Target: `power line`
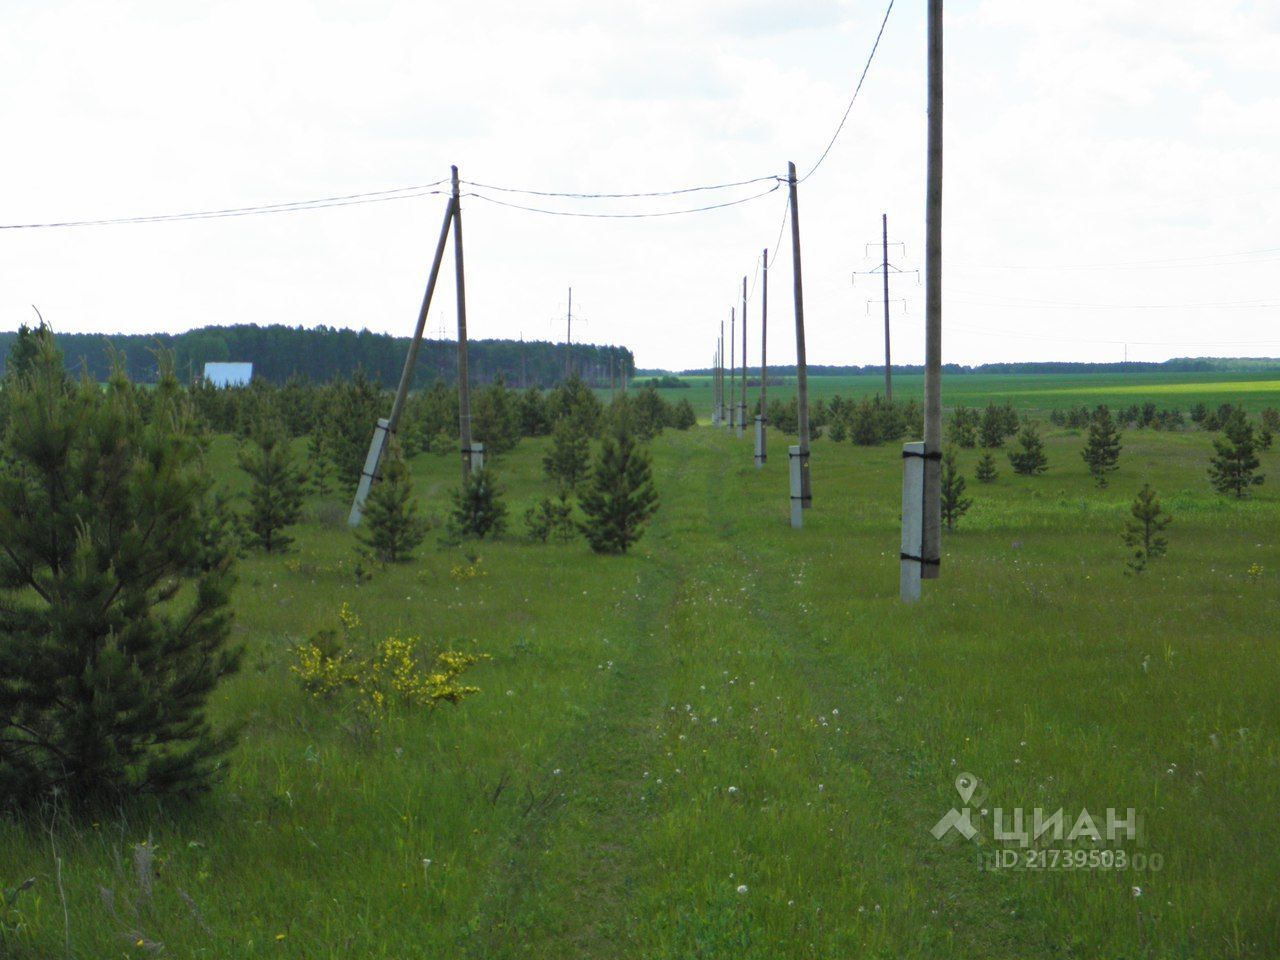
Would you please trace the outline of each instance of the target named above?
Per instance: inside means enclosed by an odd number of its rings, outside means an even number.
[[[871,64],[874,59],[894,4],[894,0],[890,0],[883,19],[867,60],[849,103],[827,146],[813,166],[797,183],[803,182],[813,175],[826,158],[833,147],[848,118],[869,71]]]
[[[40,223],[0,225],[0,229],[39,229],[182,221],[280,213],[406,199],[443,193],[447,191],[429,189],[444,183],[443,179],[428,184],[377,191],[274,204],[165,214]]]
[[[461,181],[465,184],[481,189],[534,196],[579,199],[622,199],[659,197],[726,189],[779,179],[775,174],[750,179],[718,184],[704,185],[659,191],[620,193],[585,193],[530,190],[481,183],[473,181]]]
[[[480,199],[493,204],[523,211],[556,216],[604,219],[630,219],[653,218],[680,215],[726,208],[756,200],[778,190],[783,182],[777,178],[773,178],[776,182],[768,190],[746,197],[720,203],[668,211],[652,211],[633,213],[596,213],[577,211],[555,210],[518,204],[473,192],[463,195]]]

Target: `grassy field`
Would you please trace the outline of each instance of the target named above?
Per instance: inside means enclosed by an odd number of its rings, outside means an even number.
[[[1246,502],[1223,500],[1207,484],[1208,434],[1130,432],[1112,487],[1098,492],[1086,477],[1077,434],[1049,432],[1047,474],[1016,479],[1000,455],[1001,478],[988,487],[969,480],[975,506],[945,542],[943,574],[914,608],[897,602],[900,448],[814,443],[814,504],[801,531],[789,529],[784,437],[775,436],[767,468],[754,470],[748,444],[705,426],[660,437],[652,447],[662,507],[638,549],[624,558],[596,558],[581,543],[548,547],[519,541],[520,514],[551,489],[538,467],[546,441],[526,441],[498,463],[516,529],[502,542],[422,550],[418,560],[355,583],[353,537],[340,522],[302,524],[293,554],[242,562],[235,632],[250,650],[243,670],[216,695],[217,719],[244,725],[224,783],[199,804],[135,809],[96,821],[0,820],[0,888],[37,880],[0,918],[0,952],[15,958],[205,957],[380,958],[994,958],[1273,957],[1280,954],[1280,673],[1280,448],[1263,455],[1267,482]],[[398,717],[372,739],[350,715],[306,696],[289,671],[292,645],[335,622],[345,601],[374,635],[414,633],[437,645],[492,655],[471,674],[483,692],[455,708]],[[1138,810],[1143,869],[980,870],[995,809]],[[1168,557],[1141,576],[1126,576],[1120,532],[1136,489],[1150,481],[1174,516]],[[962,770],[983,781],[972,811],[987,841],[935,840],[929,829],[960,800],[953,782]],[[436,511],[456,479],[456,461],[424,454],[411,464],[420,496]],[[1115,380],[1086,395],[1037,376],[1036,403],[1113,401],[1127,385]],[[948,403],[1003,398],[991,381],[980,400],[958,376],[949,383]],[[219,474],[237,484],[231,440],[220,437],[212,453]],[[155,852],[156,877],[138,879],[134,849],[145,840]],[[1273,397],[1239,386],[1220,400]],[[485,575],[461,579],[471,551]],[[977,451],[961,452],[970,478]],[[1196,383],[1206,403],[1218,386]]]
[[[1230,401],[1254,413],[1266,407],[1280,407],[1280,377],[1255,374],[1193,373],[1128,373],[1124,374],[1070,374],[948,375],[944,392],[944,403],[947,408],[958,406],[981,407],[992,401],[999,403],[1008,400],[1021,410],[1042,415],[1052,410],[1082,405],[1108,404],[1114,408],[1150,401],[1162,408],[1179,408],[1186,412],[1192,404],[1200,402],[1211,408]],[[884,392],[883,375],[818,376],[809,379],[812,398],[826,398],[837,394],[855,399]],[[683,377],[691,389],[663,390],[667,397],[687,396],[698,410],[709,410],[711,402],[710,377]],[[898,374],[893,378],[895,399],[923,398],[923,375]],[[794,377],[786,377],[784,383],[770,387],[770,394],[786,399],[795,393]]]

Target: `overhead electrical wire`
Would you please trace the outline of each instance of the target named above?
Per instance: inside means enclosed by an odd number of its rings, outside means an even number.
[[[886,9],[883,19],[860,77],[847,107],[828,144],[812,167],[797,183],[804,182],[814,174],[829,154],[845,125],[861,90],[877,51],[886,26],[894,5],[894,0],[890,0]]]
[[[487,184],[466,180],[460,182],[480,189],[544,197],[579,199],[619,199],[650,198],[726,189],[779,179],[776,175],[768,175],[740,181],[689,187],[668,190],[624,193],[598,193],[564,192],[532,190]]]
[[[556,210],[519,204],[502,200],[479,193],[469,192],[463,196],[478,198],[490,203],[523,211],[556,216],[602,219],[631,219],[654,218],[695,213],[731,207],[758,199],[776,191],[781,187],[782,181],[775,177],[775,184],[767,190],[746,197],[709,205],[665,211],[648,211],[631,213],[613,212],[598,213],[568,210]]]
[[[445,183],[446,178],[428,184],[384,190],[273,204],[153,215],[77,220],[41,223],[11,224],[0,224],[0,230],[35,229],[183,221],[281,213],[388,201],[445,193],[446,191],[431,189]]]

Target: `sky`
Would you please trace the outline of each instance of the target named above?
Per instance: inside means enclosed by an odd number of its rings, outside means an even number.
[[[689,0],[685,3],[473,0],[467,3],[359,1],[0,0],[7,29],[0,34],[0,225],[63,222],[264,205],[430,184],[461,168],[469,335],[563,341],[568,289],[573,287],[574,339],[629,346],[643,368],[705,367],[748,278],[748,362],[759,362],[762,248],[781,249],[769,272],[769,362],[785,365],[796,356],[786,187],[769,179],[730,189],[660,197],[585,200],[498,192],[494,186],[564,193],[636,193],[784,176],[790,160],[804,178],[829,144],[866,63],[888,0]],[[946,3],[943,361],[966,364],[1026,360],[1158,360],[1183,356],[1280,356],[1280,73],[1280,5],[1271,0],[1077,0],[950,0]],[[41,314],[60,332],[174,332],[211,324],[330,325],[411,334],[447,198],[420,190],[396,199],[302,211],[172,222],[0,230],[0,329],[11,330]],[[878,267],[882,212],[889,218],[890,251],[893,360],[923,361],[923,265],[926,109],[924,0],[896,0],[863,86],[831,151],[798,190],[808,362],[818,365],[883,362],[883,311]],[[497,205],[494,200],[574,213],[658,213],[759,195],[757,199],[707,212],[631,219],[544,215]],[[450,269],[431,306],[429,336],[454,335],[455,300]]]

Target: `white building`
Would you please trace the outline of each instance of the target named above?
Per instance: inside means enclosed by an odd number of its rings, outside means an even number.
[[[245,386],[249,384],[252,378],[253,364],[249,362],[207,362],[204,367],[204,380],[216,387]]]

